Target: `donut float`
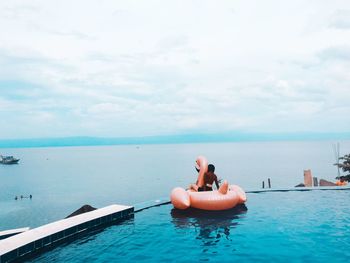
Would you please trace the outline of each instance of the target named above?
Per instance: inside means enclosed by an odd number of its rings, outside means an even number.
[[[243,189],[236,185],[229,185],[227,181],[224,181],[218,190],[197,192],[192,190],[185,190],[184,188],[178,187],[174,188],[171,193],[170,198],[172,203],[175,208],[180,209],[186,209],[190,207],[205,210],[225,210],[230,209],[234,207],[238,204],[242,204],[247,201],[246,195]],[[207,170],[208,163],[205,157],[199,156],[196,161],[196,167],[197,171],[199,170],[198,178],[196,184],[197,187],[202,187],[204,184],[204,175]]]

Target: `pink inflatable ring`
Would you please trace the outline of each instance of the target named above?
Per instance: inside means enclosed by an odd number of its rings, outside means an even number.
[[[175,208],[180,209],[186,209],[192,207],[204,210],[225,210],[230,209],[234,207],[238,204],[242,204],[247,201],[246,195],[243,189],[236,185],[229,185],[225,180],[218,190],[197,192],[190,190],[186,190],[180,187],[178,187],[172,190],[170,198],[172,203]],[[208,163],[204,157],[200,156],[196,162],[200,169],[198,178],[197,182],[197,186],[200,187],[203,182],[204,174],[207,168]]]

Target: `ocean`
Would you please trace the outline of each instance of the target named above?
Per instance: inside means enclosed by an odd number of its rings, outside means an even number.
[[[83,205],[88,204],[97,208],[112,204],[133,205],[142,202],[168,196],[173,188],[177,186],[185,187],[189,184],[196,181],[197,174],[194,168],[195,159],[199,155],[207,156],[209,163],[215,164],[217,177],[227,180],[230,184],[237,184],[247,190],[260,189],[263,180],[267,186],[267,178],[271,180],[272,188],[292,187],[303,182],[303,171],[310,168],[313,176],[334,182],[338,169],[334,166],[335,158],[332,147],[332,141],[282,141],[280,142],[252,142],[184,144],[129,145],[69,147],[26,148],[16,148],[0,149],[0,154],[11,155],[21,159],[18,165],[0,165],[0,231],[12,228],[27,227],[31,228],[57,220],[62,219]],[[340,141],[340,155],[348,154],[350,150],[350,141]],[[32,195],[32,199],[26,198]]]

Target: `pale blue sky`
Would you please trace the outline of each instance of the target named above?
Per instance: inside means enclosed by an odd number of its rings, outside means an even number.
[[[350,132],[350,1],[317,0],[303,1],[254,0],[236,1],[164,1],[93,1],[1,0],[0,8],[0,139],[22,138],[78,136],[124,137],[192,133],[211,133],[232,131],[247,132]]]

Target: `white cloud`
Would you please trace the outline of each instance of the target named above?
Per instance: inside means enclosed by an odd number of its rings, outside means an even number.
[[[338,9],[340,10],[336,10],[332,15],[330,19],[330,27],[332,27],[340,29],[350,29],[350,9]]]
[[[6,119],[6,129],[0,130],[0,137],[27,137],[79,135],[104,136],[148,135],[187,132],[209,132],[234,130],[255,131],[300,131],[306,130],[327,131],[327,122],[340,131],[349,131],[350,124],[344,124],[341,118],[333,118],[329,112],[347,113],[349,97],[350,32],[347,19],[350,5],[347,1],[295,1],[287,3],[275,0],[261,1],[143,1],[60,1],[54,4],[41,0],[28,2],[8,0],[0,2],[0,28],[2,35],[0,46],[0,115]],[[22,131],[14,128],[24,122],[28,127]],[[12,115],[20,116],[15,118],[7,117]]]

